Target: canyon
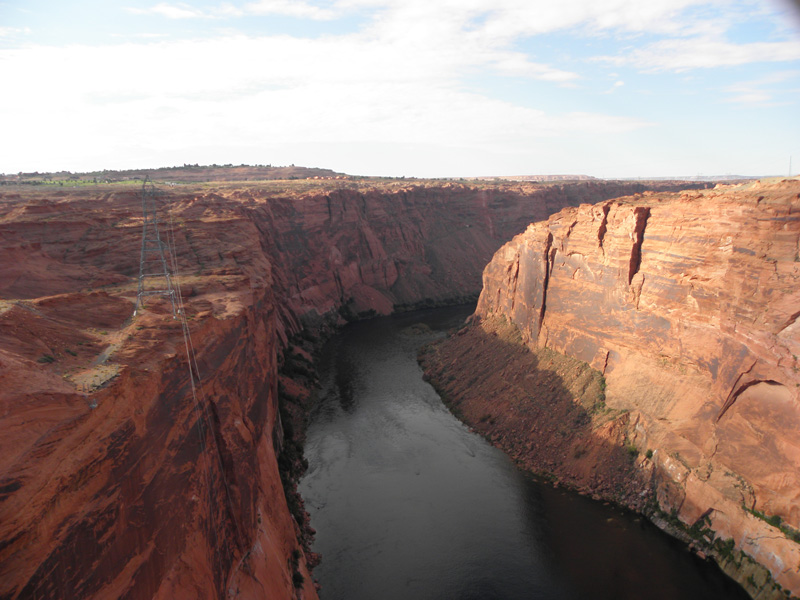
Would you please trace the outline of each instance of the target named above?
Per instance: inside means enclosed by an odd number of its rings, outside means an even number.
[[[527,468],[599,499],[611,500],[647,514],[658,525],[687,541],[701,556],[711,556],[755,598],[800,597],[800,322],[800,180],[793,178],[669,194],[647,193],[562,210],[547,220],[533,224],[498,251],[483,273],[484,284],[475,315],[457,334],[427,349],[420,358],[428,377],[456,413]]]
[[[142,235],[141,185],[4,186],[0,190],[0,499],[0,598],[316,598],[309,528],[293,481],[302,469],[302,424],[310,393],[312,339],[352,319],[416,307],[452,303],[477,296],[481,289],[481,271],[499,246],[529,225],[559,211],[644,191],[705,187],[701,184],[600,182],[547,184],[462,184],[450,182],[313,182],[309,181],[161,185],[161,238],[175,250],[175,278],[183,299],[180,318],[174,319],[168,299],[148,297],[145,309],[134,315]]]

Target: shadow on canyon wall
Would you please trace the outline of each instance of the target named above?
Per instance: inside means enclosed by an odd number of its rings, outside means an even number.
[[[610,498],[632,508],[644,508],[650,498],[648,476],[634,464],[649,461],[625,437],[628,413],[608,408],[604,401],[605,382],[600,373],[582,362],[547,349],[532,351],[522,344],[515,326],[502,318],[478,319],[474,317],[472,322],[452,336],[423,348],[419,358],[426,375],[455,415],[512,457],[523,468],[597,497]]]

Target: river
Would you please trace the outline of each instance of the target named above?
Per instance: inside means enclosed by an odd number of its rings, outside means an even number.
[[[417,348],[462,322],[474,307],[458,307],[409,313],[352,324],[327,343],[320,362],[321,400],[310,421],[305,451],[310,466],[299,487],[317,533],[313,549],[324,557],[314,573],[322,586],[322,600],[528,600],[628,599],[669,600],[746,600],[748,596],[713,565],[702,561],[644,519],[621,510],[548,485],[521,471],[504,455],[452,416],[431,386],[424,381],[416,360]]]

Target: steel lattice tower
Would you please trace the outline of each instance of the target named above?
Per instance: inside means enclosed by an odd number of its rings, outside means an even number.
[[[159,224],[156,206],[156,188],[147,175],[142,187],[142,194],[143,227],[139,277],[136,303],[133,315],[137,314],[139,308],[144,306],[144,296],[158,295],[168,297],[171,303],[173,318],[177,317],[176,306],[176,294],[174,289],[165,251],[169,252],[169,247],[160,239]],[[146,280],[152,280],[151,285],[145,285]]]

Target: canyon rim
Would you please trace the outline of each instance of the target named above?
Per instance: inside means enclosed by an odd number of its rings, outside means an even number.
[[[595,492],[636,506],[652,497],[665,514],[733,545],[770,571],[775,582],[798,596],[798,546],[780,526],[799,527],[798,504],[798,243],[800,184],[795,180],[691,191],[687,183],[584,182],[551,184],[422,182],[326,182],[185,184],[164,190],[163,220],[171,223],[186,319],[196,346],[200,412],[193,403],[181,329],[164,300],[154,299],[133,319],[142,229],[139,187],[103,185],[63,189],[47,186],[0,187],[0,426],[0,598],[128,598],[315,597],[307,522],[291,481],[303,464],[298,452],[307,394],[308,332],[331,330],[348,319],[481,296],[476,319],[452,344],[477,336],[473,346],[500,340],[506,355],[547,350],[556,368],[586,374],[585,402],[601,380],[581,360],[606,376],[602,412],[606,455],[632,474],[635,485],[616,485],[614,471],[595,484]],[[575,476],[576,485],[592,485],[599,445],[562,446],[584,471]],[[451,374],[460,366],[441,358]]]
[[[480,293],[480,272],[498,247],[529,224],[561,209],[655,188],[678,189],[687,184],[590,181],[549,185],[310,181],[237,183],[162,185],[162,232],[174,248],[185,321],[196,349],[196,364],[189,370],[180,321],[173,319],[168,301],[155,297],[133,318],[142,236],[141,184],[4,185],[0,190],[0,446],[0,598],[128,598],[315,597],[309,527],[292,481],[303,468],[298,446],[307,391],[295,381],[306,370],[303,332],[325,330],[359,315],[386,314],[399,308],[463,301]]]

